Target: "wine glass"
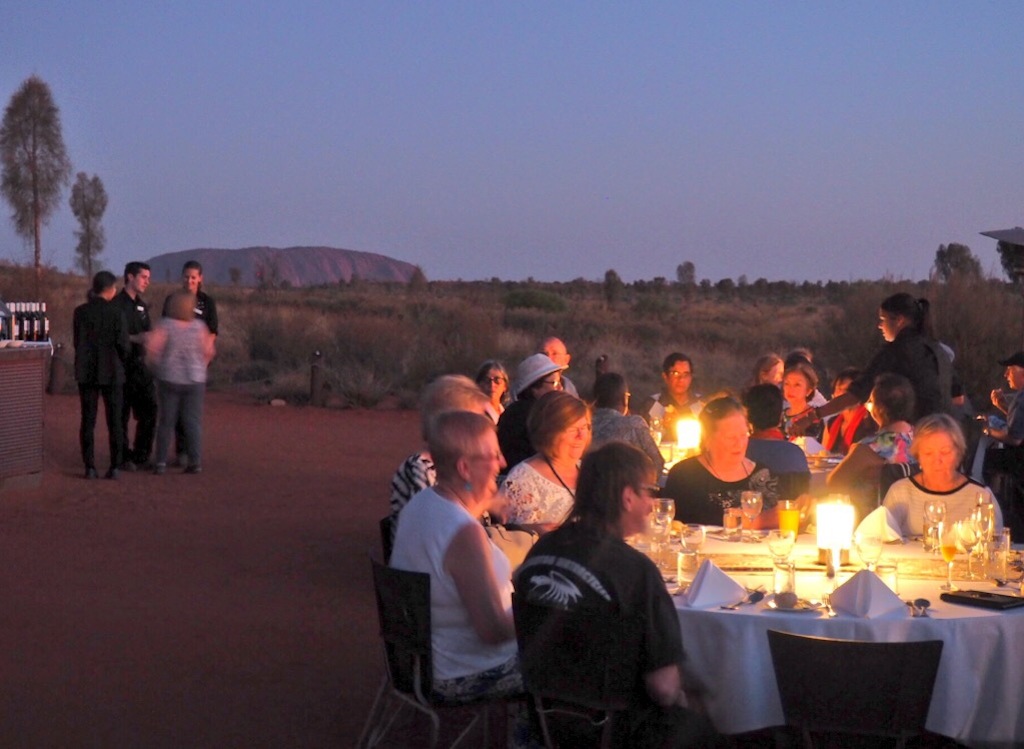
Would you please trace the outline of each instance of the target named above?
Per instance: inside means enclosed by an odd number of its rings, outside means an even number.
[[[858,555],[869,571],[873,571],[879,560],[883,551],[883,540],[880,536],[863,533],[856,533],[854,539],[854,544]]]
[[[752,526],[753,522],[759,515],[763,508],[763,496],[761,492],[753,491],[743,491],[741,494],[741,509],[743,514],[750,522]],[[752,543],[759,543],[758,539],[755,536],[752,527],[749,533],[743,540]]]
[[[925,530],[925,542],[926,550],[939,551],[940,541],[938,537],[938,526],[944,522],[946,518],[946,505],[943,499],[932,498],[927,501],[924,506]],[[935,532],[934,542],[934,546],[929,547],[929,539],[933,531]]]
[[[775,563],[782,563],[787,562],[794,548],[796,539],[794,533],[790,530],[775,529],[770,531],[767,536],[767,542],[769,550]]]
[[[649,428],[652,438],[656,446],[660,446],[663,436],[663,427],[662,420],[658,417],[652,417],[650,419]]]
[[[976,579],[973,571],[972,560],[972,552],[975,547],[981,540],[981,534],[976,523],[973,519],[965,519],[955,523],[957,538],[960,544],[967,553],[968,565],[968,571],[967,575],[968,579]]]
[[[652,529],[655,535],[661,543],[667,542],[671,532],[671,528],[675,515],[675,507],[673,499],[659,498],[655,500],[655,506],[652,518]]]
[[[941,589],[947,591],[955,591],[959,589],[953,585],[952,578],[953,565],[957,551],[958,535],[956,525],[943,523],[938,526],[940,550],[943,560],[948,564],[947,577],[947,581],[945,585],[941,586]]]

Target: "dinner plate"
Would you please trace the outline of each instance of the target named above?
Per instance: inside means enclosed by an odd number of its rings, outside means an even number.
[[[799,599],[796,605],[792,608],[779,608],[774,600],[769,600],[763,611],[777,613],[785,613],[804,614],[808,613],[819,614],[826,609],[821,603],[808,601],[809,600]]]

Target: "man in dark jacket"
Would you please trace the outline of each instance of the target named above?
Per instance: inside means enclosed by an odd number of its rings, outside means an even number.
[[[124,286],[114,299],[114,303],[120,308],[125,317],[126,329],[131,345],[125,365],[124,399],[122,413],[124,459],[123,467],[127,470],[143,467],[148,463],[153,444],[156,424],[157,405],[154,379],[145,364],[145,335],[152,329],[149,307],[142,295],[150,285],[150,266],[142,262],[134,261],[127,264],[124,271]],[[133,450],[129,436],[129,422],[133,411],[137,422]]]
[[[103,397],[110,448],[110,467],[106,474],[107,479],[116,479],[122,461],[123,441],[123,429],[121,415],[125,369],[124,364],[130,348],[123,315],[119,307],[110,303],[115,295],[116,276],[107,271],[101,271],[94,276],[88,302],[74,309],[73,326],[75,354],[75,373],[79,388],[81,407],[80,443],[87,479],[97,478],[94,454],[94,435],[99,397]]]

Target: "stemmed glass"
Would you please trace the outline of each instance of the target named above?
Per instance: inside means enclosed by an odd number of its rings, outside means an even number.
[[[775,530],[770,530],[767,536],[767,542],[769,550],[776,564],[787,562],[794,548],[796,539],[795,534],[791,531]]]
[[[980,541],[979,543],[980,555],[983,559],[987,554],[987,548],[989,543],[992,539],[994,528],[994,513],[992,505],[986,501],[984,495],[979,495],[979,504],[972,510],[971,519],[975,524],[980,534]]]
[[[666,543],[671,533],[672,522],[675,515],[675,507],[673,499],[669,499],[657,498],[655,502],[654,512],[652,516],[652,530],[656,538],[659,543]]]
[[[650,417],[649,430],[652,438],[656,446],[660,446],[663,436],[663,427],[662,420],[658,417]]]
[[[883,551],[883,540],[880,536],[861,533],[857,533],[854,538],[854,545],[859,556],[869,571],[873,571],[879,560]]]
[[[925,542],[926,550],[930,550],[938,553],[940,544],[940,540],[938,537],[939,528],[940,524],[944,523],[946,516],[946,505],[944,500],[932,498],[925,503],[924,510],[924,515],[926,523],[925,528]],[[934,546],[929,548],[930,529],[935,531]]]
[[[751,491],[742,491],[740,500],[742,513],[750,522],[751,526],[763,509],[763,497],[761,492]],[[744,537],[743,540],[750,543],[759,543],[751,527],[749,534]]]
[[[973,571],[972,560],[972,552],[974,548],[981,540],[981,534],[976,523],[972,518],[955,522],[957,538],[967,554],[968,562],[968,579],[976,579]]]
[[[953,565],[957,551],[958,535],[956,524],[949,524],[948,526],[943,523],[939,525],[938,530],[940,549],[943,560],[947,563],[948,567],[947,574],[947,581],[945,585],[941,586],[941,589],[947,591],[955,591],[959,589],[953,585],[952,578]]]

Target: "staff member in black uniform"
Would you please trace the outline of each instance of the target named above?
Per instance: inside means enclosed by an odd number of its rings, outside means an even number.
[[[908,293],[898,293],[884,299],[879,308],[879,328],[887,344],[878,351],[859,377],[850,383],[847,392],[822,406],[808,409],[795,420],[796,434],[803,434],[811,424],[869,399],[876,376],[886,373],[898,374],[907,378],[913,387],[915,399],[914,422],[927,415],[935,413],[951,413],[952,365],[948,355],[932,336],[929,316],[930,306],[928,300],[915,298]]]
[[[86,479],[98,478],[94,455],[94,436],[99,398],[103,397],[110,450],[110,467],[106,474],[107,479],[116,479],[122,462],[123,432],[121,414],[125,373],[125,361],[128,355],[129,344],[124,317],[119,306],[111,303],[116,293],[116,277],[108,271],[101,271],[94,276],[87,303],[76,308],[73,315],[73,332],[75,352],[75,373],[79,388],[81,405],[80,443]]]
[[[202,319],[215,339],[218,334],[218,319],[216,305],[212,297],[202,291],[203,268],[200,262],[194,260],[190,260],[184,263],[182,271],[182,281],[184,289],[195,295],[196,301],[194,311],[196,319]],[[177,458],[177,463],[181,464],[185,461],[186,447],[186,441],[184,427],[179,418],[175,428],[175,438]],[[165,299],[162,313],[163,317],[169,317],[169,304],[172,294]]]
[[[132,471],[147,464],[153,444],[156,425],[157,407],[154,379],[145,364],[145,336],[151,329],[149,306],[141,296],[149,286],[151,272],[150,265],[134,260],[126,265],[124,271],[124,286],[114,300],[124,314],[128,336],[131,344],[125,367],[124,401],[122,415],[125,461],[121,466],[126,470]],[[130,448],[129,422],[133,411],[136,419],[134,449]]]

